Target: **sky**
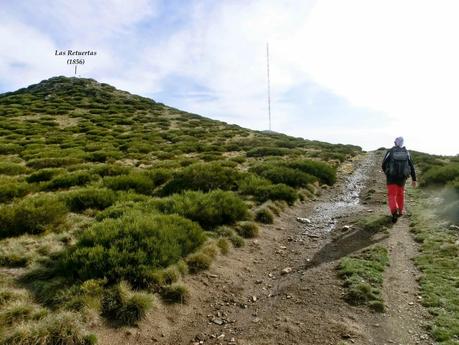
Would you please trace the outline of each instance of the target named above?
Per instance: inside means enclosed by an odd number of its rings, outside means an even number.
[[[403,136],[408,149],[438,154],[455,155],[459,153],[459,45],[456,40],[459,29],[459,1],[455,0],[208,0],[78,0],[0,0],[0,93],[15,90],[57,75],[74,76],[74,67],[66,64],[67,57],[55,56],[55,50],[97,51],[97,55],[85,58],[85,64],[78,67],[78,76],[95,79],[183,110],[257,130],[268,130],[267,77],[267,42],[269,42],[270,64],[272,130],[307,139],[358,145],[367,150],[393,146],[394,137]]]

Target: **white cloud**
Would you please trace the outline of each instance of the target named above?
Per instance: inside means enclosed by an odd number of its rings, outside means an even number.
[[[349,123],[347,128],[336,129],[339,138],[350,138],[346,133],[360,127],[363,135],[377,131],[379,142],[374,139],[359,140],[370,144],[364,147],[373,148],[391,144],[394,137],[401,134],[405,135],[407,144],[416,149],[431,152],[455,154],[459,152],[459,142],[453,139],[458,127],[459,104],[456,100],[456,85],[459,78],[459,47],[454,43],[459,27],[459,3],[452,1],[389,0],[384,2],[363,0],[319,0],[311,10],[311,3],[302,2],[255,1],[249,4],[226,2],[209,11],[188,28],[189,45],[198,46],[201,50],[191,49],[195,59],[191,58],[184,72],[216,92],[219,100],[203,104],[188,104],[192,108],[209,114],[242,114],[253,111],[243,124],[257,123],[256,128],[261,128],[260,121],[266,117],[265,103],[266,85],[264,44],[269,38],[271,45],[273,109],[284,109],[289,105],[281,104],[278,96],[306,79],[310,79],[325,88],[342,97],[356,107],[364,107],[383,114],[374,124],[374,129],[363,127],[358,123]],[[297,115],[274,112],[274,116],[298,120]],[[283,125],[277,130],[286,130],[290,127]],[[301,105],[301,99],[293,100]]]

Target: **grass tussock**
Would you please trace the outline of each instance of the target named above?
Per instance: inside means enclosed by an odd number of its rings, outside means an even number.
[[[374,214],[376,215],[371,215],[366,217],[359,220],[358,225],[359,226],[363,229],[370,232],[376,232],[383,231],[387,229],[393,225],[390,216],[381,214]]]
[[[177,283],[167,286],[165,286],[161,291],[161,298],[168,303],[176,303],[185,304],[189,301],[190,294],[187,288],[182,284]]]
[[[257,221],[264,224],[271,224],[274,222],[274,218],[273,214],[269,208],[268,207],[264,207],[256,211],[255,216],[256,221]]]
[[[136,292],[132,291],[129,285],[126,282],[122,281],[120,283],[105,291],[102,297],[101,305],[102,315],[111,320],[122,325],[134,325],[143,318],[145,317],[146,313],[151,307],[153,303],[153,299],[152,296],[145,293]]]
[[[197,273],[204,270],[207,270],[210,266],[212,262],[212,257],[202,252],[198,252],[190,255],[186,258],[186,262],[190,273]]]
[[[48,315],[40,320],[36,321],[29,321],[19,324],[11,331],[6,333],[0,340],[0,345],[22,345],[29,344],[52,345],[92,345],[96,343],[96,339],[94,335],[87,334],[79,315],[69,312],[57,312]]]
[[[384,304],[382,299],[381,292],[383,281],[383,273],[389,262],[388,253],[387,249],[380,245],[378,245],[365,250],[354,256],[349,256],[342,259],[339,264],[338,269],[338,274],[344,281],[344,285],[346,289],[345,300],[349,303],[355,305],[367,305],[375,311],[384,312]]]
[[[415,259],[415,263],[422,273],[420,280],[422,303],[433,316],[430,330],[433,337],[439,344],[454,344],[459,338],[459,303],[457,291],[459,287],[459,234],[456,230],[448,229],[447,224],[435,214],[435,210],[431,208],[432,202],[426,195],[419,191],[410,191],[419,203],[413,208],[411,228],[416,240],[420,243],[420,253]]]

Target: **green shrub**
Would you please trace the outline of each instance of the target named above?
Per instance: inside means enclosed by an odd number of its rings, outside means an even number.
[[[153,183],[155,187],[162,185],[168,181],[172,178],[172,172],[170,169],[162,168],[155,168],[157,169],[153,169],[145,171],[145,174],[150,178]],[[183,161],[179,163],[183,164]]]
[[[451,182],[459,178],[459,163],[453,163],[445,166],[435,166],[431,168],[423,174],[423,179],[422,186],[437,185],[445,185],[449,182]]]
[[[30,192],[31,188],[27,183],[19,181],[17,179],[9,177],[4,177],[0,176],[0,203],[8,202],[15,198],[18,198],[24,196]]]
[[[274,185],[264,186],[259,188],[255,191],[254,195],[258,202],[262,203],[269,200],[277,201],[276,200],[286,201],[291,206],[298,198],[298,194],[293,188],[288,186],[284,184],[276,184]]]
[[[168,195],[181,192],[187,190],[196,190],[206,192],[216,189],[229,190],[235,190],[237,187],[237,182],[240,177],[240,173],[236,170],[232,168],[224,166],[219,163],[200,163],[196,164],[193,164],[176,173],[174,177],[168,182],[164,186],[162,190],[163,195]]]
[[[48,168],[53,168],[67,166],[77,164],[82,162],[83,160],[79,158],[65,157],[61,158],[39,158],[30,160],[27,162],[27,166],[37,169]]]
[[[272,213],[268,208],[264,207],[256,211],[255,216],[256,221],[266,224],[272,224],[274,221],[274,217]]]
[[[28,171],[27,167],[24,166],[20,164],[7,162],[0,162],[0,174],[7,175],[18,175],[27,173]]]
[[[123,325],[134,325],[143,318],[145,317],[147,311],[151,308],[153,301],[153,297],[145,293],[133,292],[127,283],[122,281],[110,289],[106,290],[102,297],[101,306],[102,315],[111,320],[118,322]]]
[[[117,197],[116,193],[110,190],[104,189],[90,188],[72,191],[66,194],[64,198],[67,205],[72,212],[80,212],[90,208],[102,210],[112,205],[117,201]]]
[[[122,153],[118,151],[112,150],[109,151],[105,150],[99,150],[97,151],[88,153],[86,157],[87,160],[93,162],[104,162],[110,159],[115,160],[122,158]]]
[[[91,335],[86,335],[81,321],[79,315],[69,312],[56,312],[49,315],[38,321],[30,321],[18,324],[12,332],[7,334],[1,339],[0,344],[5,345],[20,345],[29,344],[52,345],[90,345],[95,344],[95,337]]]
[[[63,188],[68,188],[74,186],[80,186],[84,185],[88,183],[92,180],[93,176],[89,173],[85,171],[78,171],[76,172],[59,175],[55,177],[47,184],[46,189],[49,190],[53,190]]]
[[[37,171],[33,173],[26,178],[27,183],[35,183],[47,181],[51,180],[54,177],[59,174],[61,174],[66,171],[64,169],[56,168],[46,168]]]
[[[118,219],[107,219],[94,225],[82,235],[76,246],[70,249],[62,259],[60,264],[61,272],[73,275],[82,280],[107,277],[110,282],[128,281],[136,287],[149,285],[152,281],[152,272],[158,268],[163,268],[175,263],[181,258],[192,252],[202,244],[205,238],[203,231],[198,225],[177,215],[153,215],[142,213],[138,211],[131,211]]]
[[[116,164],[101,164],[103,165],[98,165],[93,168],[92,171],[93,173],[97,174],[102,177],[109,176],[114,176],[125,175],[129,173],[131,169],[131,168]]]
[[[14,154],[19,153],[22,151],[23,147],[17,144],[7,144],[3,143],[1,144],[0,145],[0,154],[3,155]]]
[[[336,169],[328,164],[327,163],[310,160],[299,160],[297,161],[293,161],[286,164],[289,168],[296,169],[314,176],[318,178],[320,182],[325,184],[332,185],[336,182]]]
[[[144,173],[131,173],[128,175],[124,175],[104,178],[104,185],[109,188],[113,190],[132,190],[138,193],[147,195],[152,194],[154,187],[153,181]]]
[[[205,270],[209,268],[212,262],[212,258],[204,253],[200,252],[201,253],[195,253],[190,255],[186,258],[186,262],[190,273],[197,273],[201,271]]]
[[[313,183],[318,179],[314,176],[296,169],[291,168],[284,166],[271,163],[264,163],[250,169],[262,177],[267,179],[274,183],[278,184],[282,183],[292,187],[306,187],[308,184]]]
[[[256,148],[250,149],[247,153],[247,157],[256,157],[275,156],[283,156],[289,154],[290,150],[285,148],[271,147],[258,147]]]
[[[166,302],[171,303],[179,303],[184,304],[188,302],[189,298],[189,292],[187,288],[182,284],[171,284],[173,285],[165,286],[161,291],[161,296]]]
[[[207,193],[188,191],[182,194],[177,194],[161,200],[157,202],[157,207],[161,212],[171,214],[176,213],[197,222],[205,229],[211,229],[217,226],[225,224],[231,224],[239,220],[245,219],[248,214],[248,207],[237,195],[232,192],[218,190]]]
[[[261,189],[266,188],[272,185],[271,181],[265,178],[252,174],[248,174],[241,178],[238,183],[239,191],[239,192],[244,195],[257,195],[258,191]]]
[[[10,205],[6,205],[0,206],[0,238],[22,235],[26,233],[33,234],[38,234],[43,232],[49,226],[58,223],[64,216],[67,212],[66,206],[54,196],[45,194],[41,194],[21,200]]]
[[[239,235],[245,238],[253,238],[258,236],[259,232],[259,228],[257,224],[253,222],[241,222],[237,224],[236,229]]]

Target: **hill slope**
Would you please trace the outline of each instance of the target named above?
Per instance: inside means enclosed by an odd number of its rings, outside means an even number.
[[[332,185],[336,179],[336,166],[360,152],[360,148],[348,145],[335,145],[289,137],[281,134],[257,132],[187,113],[88,79],[55,77],[24,89],[0,95],[0,305],[0,334],[6,343],[29,342],[52,333],[58,340],[62,332],[71,332],[73,344],[92,343],[92,338],[85,337],[84,324],[93,317],[102,317],[118,324],[135,324],[151,305],[153,292],[167,301],[182,301],[187,295],[187,287],[177,282],[186,271],[195,272],[207,268],[216,254],[227,252],[230,243],[235,247],[243,245],[243,237],[257,236],[260,227],[253,221],[269,223],[287,205],[313,196],[321,185]]]

